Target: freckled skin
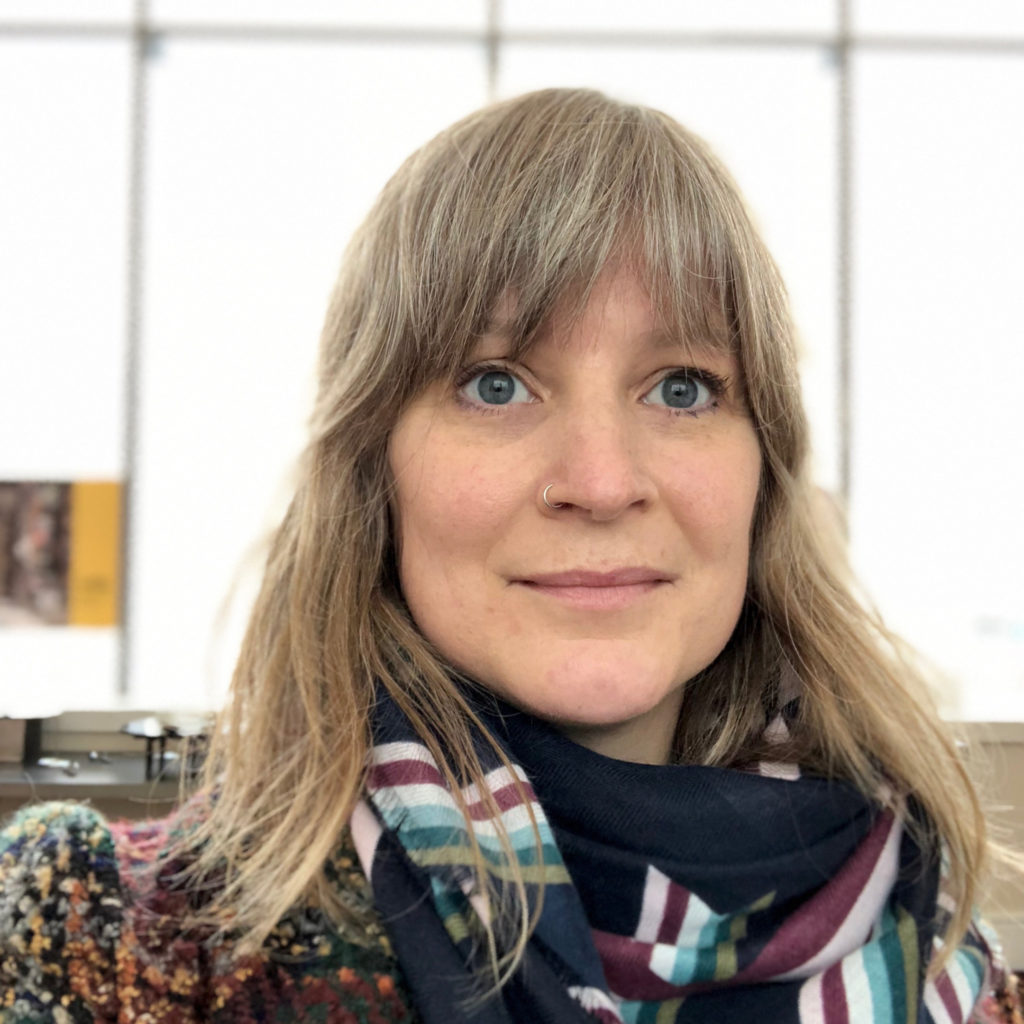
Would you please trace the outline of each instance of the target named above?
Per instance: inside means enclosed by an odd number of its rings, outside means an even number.
[[[739,368],[734,358],[711,350],[694,356],[660,338],[645,289],[629,270],[612,268],[602,276],[582,317],[565,331],[555,327],[515,365],[503,359],[508,350],[499,334],[483,337],[473,356],[516,376],[515,398],[503,404],[487,404],[471,381],[459,389],[435,382],[405,409],[390,438],[389,461],[396,483],[394,507],[402,591],[418,627],[454,665],[518,706],[552,722],[573,739],[611,756],[652,763],[666,760],[685,682],[716,658],[735,626],[746,589],[751,527],[761,467],[757,438],[742,402]],[[614,607],[594,607],[592,593],[531,585],[533,576],[577,570],[608,572],[631,567],[653,568],[659,579],[649,585],[615,590]],[[664,404],[660,383],[681,366],[727,379],[724,392],[683,411]],[[565,506],[548,510],[540,495],[550,482],[549,500]]]

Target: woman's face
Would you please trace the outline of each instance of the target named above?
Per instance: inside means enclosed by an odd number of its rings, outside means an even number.
[[[646,291],[630,270],[606,269],[579,321],[562,331],[556,326],[516,362],[500,332],[483,336],[456,387],[436,381],[404,410],[391,436],[389,460],[396,484],[393,508],[403,593],[419,629],[453,665],[513,704],[551,722],[576,741],[615,758],[655,763],[667,760],[685,683],[718,656],[737,622],[746,589],[751,528],[760,474],[760,448],[744,404],[738,363],[730,355],[684,347],[658,330]]]

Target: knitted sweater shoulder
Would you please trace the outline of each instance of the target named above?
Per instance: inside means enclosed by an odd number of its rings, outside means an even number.
[[[180,863],[173,859],[171,839],[180,834],[181,817],[141,823],[109,823],[91,807],[73,803],[51,803],[21,809],[0,833],[0,1021],[6,1024],[136,1021],[170,1024],[321,1020],[339,1024],[414,1022],[417,1018],[388,939],[373,912],[367,882],[346,834],[327,868],[345,901],[370,922],[365,929],[339,930],[312,906],[294,911],[277,924],[258,954],[238,958],[227,940],[215,945],[184,933],[180,924],[193,896],[179,880]]]

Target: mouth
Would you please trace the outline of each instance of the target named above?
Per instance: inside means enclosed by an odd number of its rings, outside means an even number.
[[[513,584],[524,588],[544,598],[548,598],[578,608],[592,610],[613,610],[626,607],[674,581],[674,575],[646,567],[630,567],[604,572],[585,570],[571,570],[566,572],[539,574],[525,578],[513,580]]]

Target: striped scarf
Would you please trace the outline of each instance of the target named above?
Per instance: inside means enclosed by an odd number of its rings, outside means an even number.
[[[499,993],[484,997],[487,907],[475,887],[468,826],[432,757],[394,703],[384,695],[377,709],[368,796],[352,816],[352,837],[425,1024],[524,1022],[651,1024],[756,1021],[760,1024],[965,1023],[990,979],[992,960],[985,938],[973,929],[937,978],[927,980],[925,970],[952,906],[941,890],[941,869],[915,844],[899,818],[841,782],[807,776],[786,765],[762,765],[760,771],[633,764],[606,758],[570,741],[544,723],[494,700],[478,711],[507,754],[529,800],[526,807],[510,773],[478,736],[477,750],[504,827],[520,860],[531,905],[543,878],[543,910],[519,968]],[[515,904],[494,822],[484,811],[479,794],[471,785],[462,793],[471,811],[472,831],[489,865],[501,904]],[[530,811],[542,840],[539,854]]]

